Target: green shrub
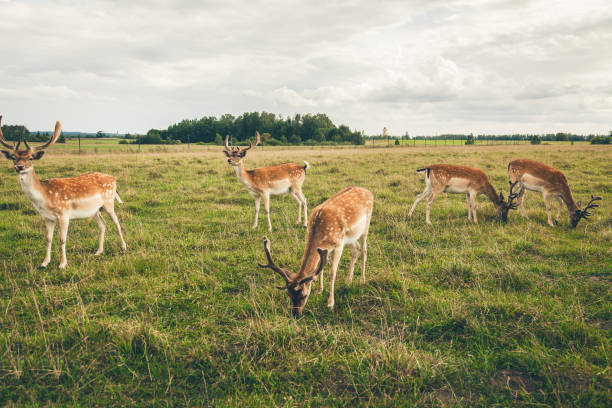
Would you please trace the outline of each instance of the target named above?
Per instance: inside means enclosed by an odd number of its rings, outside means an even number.
[[[608,136],[597,136],[590,140],[591,145],[592,144],[611,144],[612,142],[612,137]]]

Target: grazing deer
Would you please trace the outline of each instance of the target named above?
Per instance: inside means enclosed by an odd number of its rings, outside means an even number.
[[[560,219],[563,204],[565,204],[568,210],[570,227],[575,228],[581,218],[588,218],[591,214],[588,210],[598,207],[600,205],[593,202],[603,199],[600,197],[595,197],[591,194],[591,200],[581,209],[581,201],[575,202],[566,178],[564,174],[559,170],[545,164],[529,159],[518,159],[509,163],[508,168],[509,179],[519,183],[518,205],[522,216],[527,218],[524,206],[524,194],[526,190],[541,192],[545,202],[549,226],[554,226],[551,215],[551,199],[556,198],[559,204],[556,219],[557,223]]]
[[[225,148],[224,153],[228,159],[228,163],[234,167],[237,176],[253,197],[255,202],[255,218],[252,228],[256,228],[258,224],[258,216],[262,197],[267,218],[268,230],[272,230],[269,205],[270,195],[289,194],[298,202],[298,211],[297,224],[301,224],[302,206],[304,219],[302,225],[307,226],[307,201],[302,191],[302,185],[305,179],[306,171],[310,166],[308,162],[304,161],[304,166],[293,163],[288,163],[249,170],[245,169],[243,159],[246,155],[248,150],[260,143],[260,134],[256,131],[256,141],[254,145],[250,140],[247,148],[230,147],[228,143],[229,135],[225,139]]]
[[[270,268],[279,274],[285,281],[285,286],[278,289],[286,289],[292,303],[292,312],[295,317],[300,317],[311,291],[312,280],[319,277],[318,295],[323,292],[323,269],[327,261],[328,252],[333,251],[333,257],[330,276],[330,292],[327,307],[334,308],[334,286],[338,265],[345,245],[351,245],[352,254],[346,283],[352,282],[356,262],[360,251],[362,256],[362,269],[361,282],[365,284],[365,268],[367,256],[367,239],[373,205],[373,194],[368,190],[361,187],[348,187],[315,208],[310,216],[306,236],[306,246],[300,268],[296,274],[280,268],[273,262],[270,252],[270,241],[264,237],[264,250],[269,264],[258,264],[263,268]],[[362,245],[358,244],[361,237]]]
[[[55,143],[61,132],[61,126],[59,120],[55,126],[55,132],[48,142],[40,146],[30,147],[24,138],[23,141],[26,148],[19,150],[22,139],[14,146],[5,140],[0,127],[0,143],[10,151],[1,150],[2,154],[14,163],[14,168],[18,175],[20,183],[24,192],[45,221],[47,242],[46,255],[40,267],[45,268],[50,261],[53,234],[56,223],[59,222],[60,233],[61,255],[60,268],[65,268],[67,264],[65,247],[69,221],[70,219],[94,218],[99,228],[99,244],[96,255],[102,254],[106,226],[101,213],[102,209],[109,214],[118,230],[121,241],[121,246],[125,250],[126,246],[118,220],[114,210],[114,200],[122,202],[116,190],[116,181],[114,177],[102,173],[92,172],[69,178],[58,178],[46,180],[39,180],[34,171],[33,161],[41,159],[46,149]],[[0,115],[0,126],[2,117]]]
[[[468,219],[478,223],[476,206],[478,195],[485,194],[494,205],[502,221],[506,223],[509,210],[516,209],[516,203],[512,202],[519,195],[513,192],[516,183],[510,185],[510,194],[505,202],[503,192],[497,193],[484,172],[479,169],[470,167],[446,164],[439,164],[420,169],[416,172],[425,172],[426,189],[418,195],[408,214],[409,219],[420,201],[429,196],[426,208],[426,223],[431,225],[430,216],[430,208],[436,197],[442,193],[450,193],[467,194]]]

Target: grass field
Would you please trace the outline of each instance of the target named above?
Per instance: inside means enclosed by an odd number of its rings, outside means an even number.
[[[298,206],[289,195],[271,198],[273,233],[268,233],[261,217],[259,229],[252,230],[254,203],[218,149],[211,151],[96,154],[77,156],[55,145],[35,167],[40,178],[65,177],[92,170],[116,175],[124,204],[116,205],[129,249],[122,254],[116,232],[107,217],[106,255],[94,258],[98,234],[95,222],[72,221],[68,237],[68,269],[58,270],[59,250],[56,231],[52,261],[46,270],[36,269],[44,256],[44,223],[24,194],[8,160],[0,169],[0,400],[1,404],[42,405],[52,402],[70,405],[209,406],[608,406],[612,397],[611,345],[612,333],[612,167],[612,148],[583,145],[524,145],[387,149],[265,150],[248,153],[247,168],[307,159],[311,165],[303,188],[311,209],[347,185],[361,185],[373,190],[375,202],[369,238],[368,283],[344,284],[350,250],[343,256],[336,284],[336,308],[327,309],[328,283],[322,296],[311,295],[301,320],[291,317],[288,297],[274,287],[281,284],[278,276],[255,265],[264,260],[261,237],[269,235],[277,263],[295,272],[304,246],[305,228],[294,224]],[[409,221],[405,217],[416,195],[424,189],[423,176],[414,169],[439,162],[478,166],[487,172],[496,188],[507,187],[506,163],[521,156],[543,161],[564,171],[578,201],[593,193],[603,195],[603,204],[590,219],[569,230],[565,209],[561,224],[554,228],[547,227],[543,200],[539,194],[526,193],[527,221],[513,211],[506,226],[497,221],[492,205],[479,198],[479,225],[468,222],[464,195],[441,195],[432,207],[433,226],[425,226],[423,203]]]

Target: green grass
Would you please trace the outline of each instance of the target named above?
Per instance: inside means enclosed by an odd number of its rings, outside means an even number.
[[[272,234],[265,231],[265,216],[257,230],[252,230],[253,201],[219,151],[163,152],[140,154],[86,154],[80,157],[55,147],[35,166],[40,177],[64,177],[95,169],[115,175],[124,204],[116,205],[129,249],[121,254],[117,235],[109,219],[104,257],[96,258],[97,228],[94,222],[72,221],[68,237],[68,269],[58,271],[59,249],[56,235],[51,263],[46,270],[36,269],[44,256],[44,223],[21,190],[8,160],[0,173],[0,403],[39,406],[51,402],[69,405],[278,406],[607,406],[612,396],[611,352],[612,192],[611,148],[586,146],[506,146],[425,149],[259,150],[248,155],[247,168],[305,159],[312,165],[303,188],[311,209],[348,184],[370,187],[376,198],[369,239],[367,284],[345,284],[349,250],[341,261],[336,287],[336,308],[327,309],[328,283],[323,296],[311,295],[301,321],[290,316],[288,296],[277,290],[279,276],[255,266],[264,260],[261,239],[268,234],[278,264],[296,271],[304,246],[305,228],[294,225],[298,205],[289,195],[272,197]],[[507,186],[506,163],[518,157],[530,157],[556,166],[566,173],[578,201],[593,193],[603,195],[603,204],[590,219],[569,230],[566,211],[559,226],[548,228],[541,195],[527,193],[528,221],[513,211],[506,226],[497,222],[492,205],[479,197],[479,225],[468,222],[464,195],[441,195],[432,208],[433,227],[425,226],[423,203],[409,222],[405,214],[425,183],[416,168],[439,162],[473,165],[487,171],[495,187]]]

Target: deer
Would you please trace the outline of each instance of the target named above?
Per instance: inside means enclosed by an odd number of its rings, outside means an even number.
[[[69,178],[56,178],[45,180],[39,180],[34,170],[33,161],[42,159],[46,149],[56,142],[61,132],[61,124],[57,120],[54,133],[49,141],[40,146],[30,147],[26,139],[22,137],[15,146],[5,140],[0,127],[0,144],[9,150],[0,150],[6,158],[13,161],[14,167],[23,191],[45,222],[47,244],[45,257],[39,268],[46,268],[50,261],[53,235],[56,223],[59,223],[59,233],[61,249],[61,257],[59,268],[63,270],[67,265],[66,250],[66,243],[69,221],[73,219],[94,218],[99,228],[99,243],[96,255],[102,255],[104,248],[104,242],[106,226],[102,214],[102,210],[110,216],[116,227],[121,241],[121,246],[124,251],[127,247],[124,240],[119,222],[114,210],[114,200],[123,203],[117,192],[115,177],[97,172],[92,172]],[[22,141],[26,149],[19,149]]]
[[[518,206],[520,210],[522,217],[527,218],[527,216],[524,205],[524,196],[525,190],[535,191],[542,193],[546,206],[548,226],[554,226],[551,214],[551,203],[552,199],[557,199],[559,205],[555,221],[559,222],[561,215],[563,203],[568,209],[569,223],[571,228],[575,228],[581,219],[586,219],[592,214],[588,211],[599,206],[599,204],[594,202],[602,200],[602,197],[591,195],[590,201],[581,209],[581,201],[575,202],[567,180],[565,176],[560,170],[543,163],[528,159],[518,159],[508,163],[508,173],[510,180],[513,180],[519,184]]]
[[[302,186],[306,175],[306,171],[311,165],[305,160],[303,166],[295,163],[288,163],[249,170],[245,169],[243,160],[249,150],[259,144],[261,139],[260,133],[256,131],[256,140],[254,144],[249,140],[249,146],[244,148],[229,145],[229,135],[226,135],[223,152],[227,158],[228,163],[233,166],[238,178],[253,197],[255,202],[255,217],[252,229],[257,228],[261,199],[263,199],[264,207],[267,217],[268,231],[272,231],[272,226],[270,218],[270,195],[290,194],[298,203],[298,214],[296,224],[302,224],[302,208],[303,210],[303,226],[307,226],[307,200],[302,191]]]
[[[426,209],[426,224],[432,225],[430,218],[430,208],[436,197],[442,193],[449,193],[466,194],[468,213],[468,220],[478,223],[477,210],[477,196],[484,193],[494,205],[502,222],[507,222],[508,212],[517,208],[515,201],[519,194],[513,190],[517,183],[510,183],[510,191],[507,201],[505,201],[503,192],[498,193],[482,170],[471,167],[448,164],[438,164],[415,170],[419,173],[424,172],[426,187],[424,191],[418,195],[408,214],[409,219],[412,215],[419,202],[428,197]]]
[[[323,269],[327,263],[329,252],[333,253],[330,276],[330,285],[328,303],[328,308],[333,309],[335,303],[334,294],[335,280],[340,259],[345,245],[350,245],[352,254],[348,274],[346,280],[347,284],[352,282],[357,259],[361,252],[361,284],[365,283],[366,279],[367,240],[373,206],[373,195],[368,189],[360,187],[348,187],[341,191],[318,206],[313,210],[309,220],[306,235],[306,244],[301,263],[297,273],[293,273],[277,266],[272,258],[269,239],[265,236],[263,241],[267,264],[258,263],[259,268],[269,268],[281,276],[285,284],[277,289],[286,290],[292,304],[291,308],[294,318],[301,317],[312,288],[312,281],[318,279],[319,283],[317,294],[321,294],[323,290]]]

